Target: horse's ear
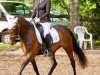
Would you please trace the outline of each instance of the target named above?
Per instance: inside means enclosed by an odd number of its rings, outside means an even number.
[[[24,14],[20,13],[18,16],[24,17]]]
[[[23,15],[21,14],[14,16],[14,18],[21,17],[23,17]]]
[[[17,15],[15,16],[13,17],[16,18],[19,16]]]

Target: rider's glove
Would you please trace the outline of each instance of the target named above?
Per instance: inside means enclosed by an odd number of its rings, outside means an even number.
[[[40,21],[40,19],[38,18],[33,19],[35,20],[35,23],[39,23]]]

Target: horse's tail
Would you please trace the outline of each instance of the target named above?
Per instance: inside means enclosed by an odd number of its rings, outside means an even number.
[[[73,44],[74,50],[74,52],[79,59],[80,65],[81,63],[82,68],[85,68],[87,65],[87,57],[86,57],[84,52],[83,51],[79,46],[71,30],[69,30],[72,37]]]

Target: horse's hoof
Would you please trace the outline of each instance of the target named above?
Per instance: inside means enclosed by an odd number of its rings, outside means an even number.
[[[49,50],[47,56],[51,57],[52,56],[52,52],[49,52]]]
[[[43,53],[44,58],[46,55],[47,57],[47,53],[48,53],[46,49]]]

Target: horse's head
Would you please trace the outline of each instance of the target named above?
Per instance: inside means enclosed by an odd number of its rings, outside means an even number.
[[[12,44],[12,45],[16,43],[16,38],[19,34],[19,31],[21,35],[24,35],[24,33],[27,33],[30,27],[30,22],[29,22],[25,19],[23,18],[25,17],[19,16],[17,17],[16,17],[14,21],[10,23],[10,25],[8,29],[9,29],[10,39],[10,44]]]
[[[9,29],[10,40],[9,38],[10,42],[10,45],[13,45],[17,43],[16,39],[18,38],[20,30],[18,26],[19,25],[15,25],[12,29]]]

